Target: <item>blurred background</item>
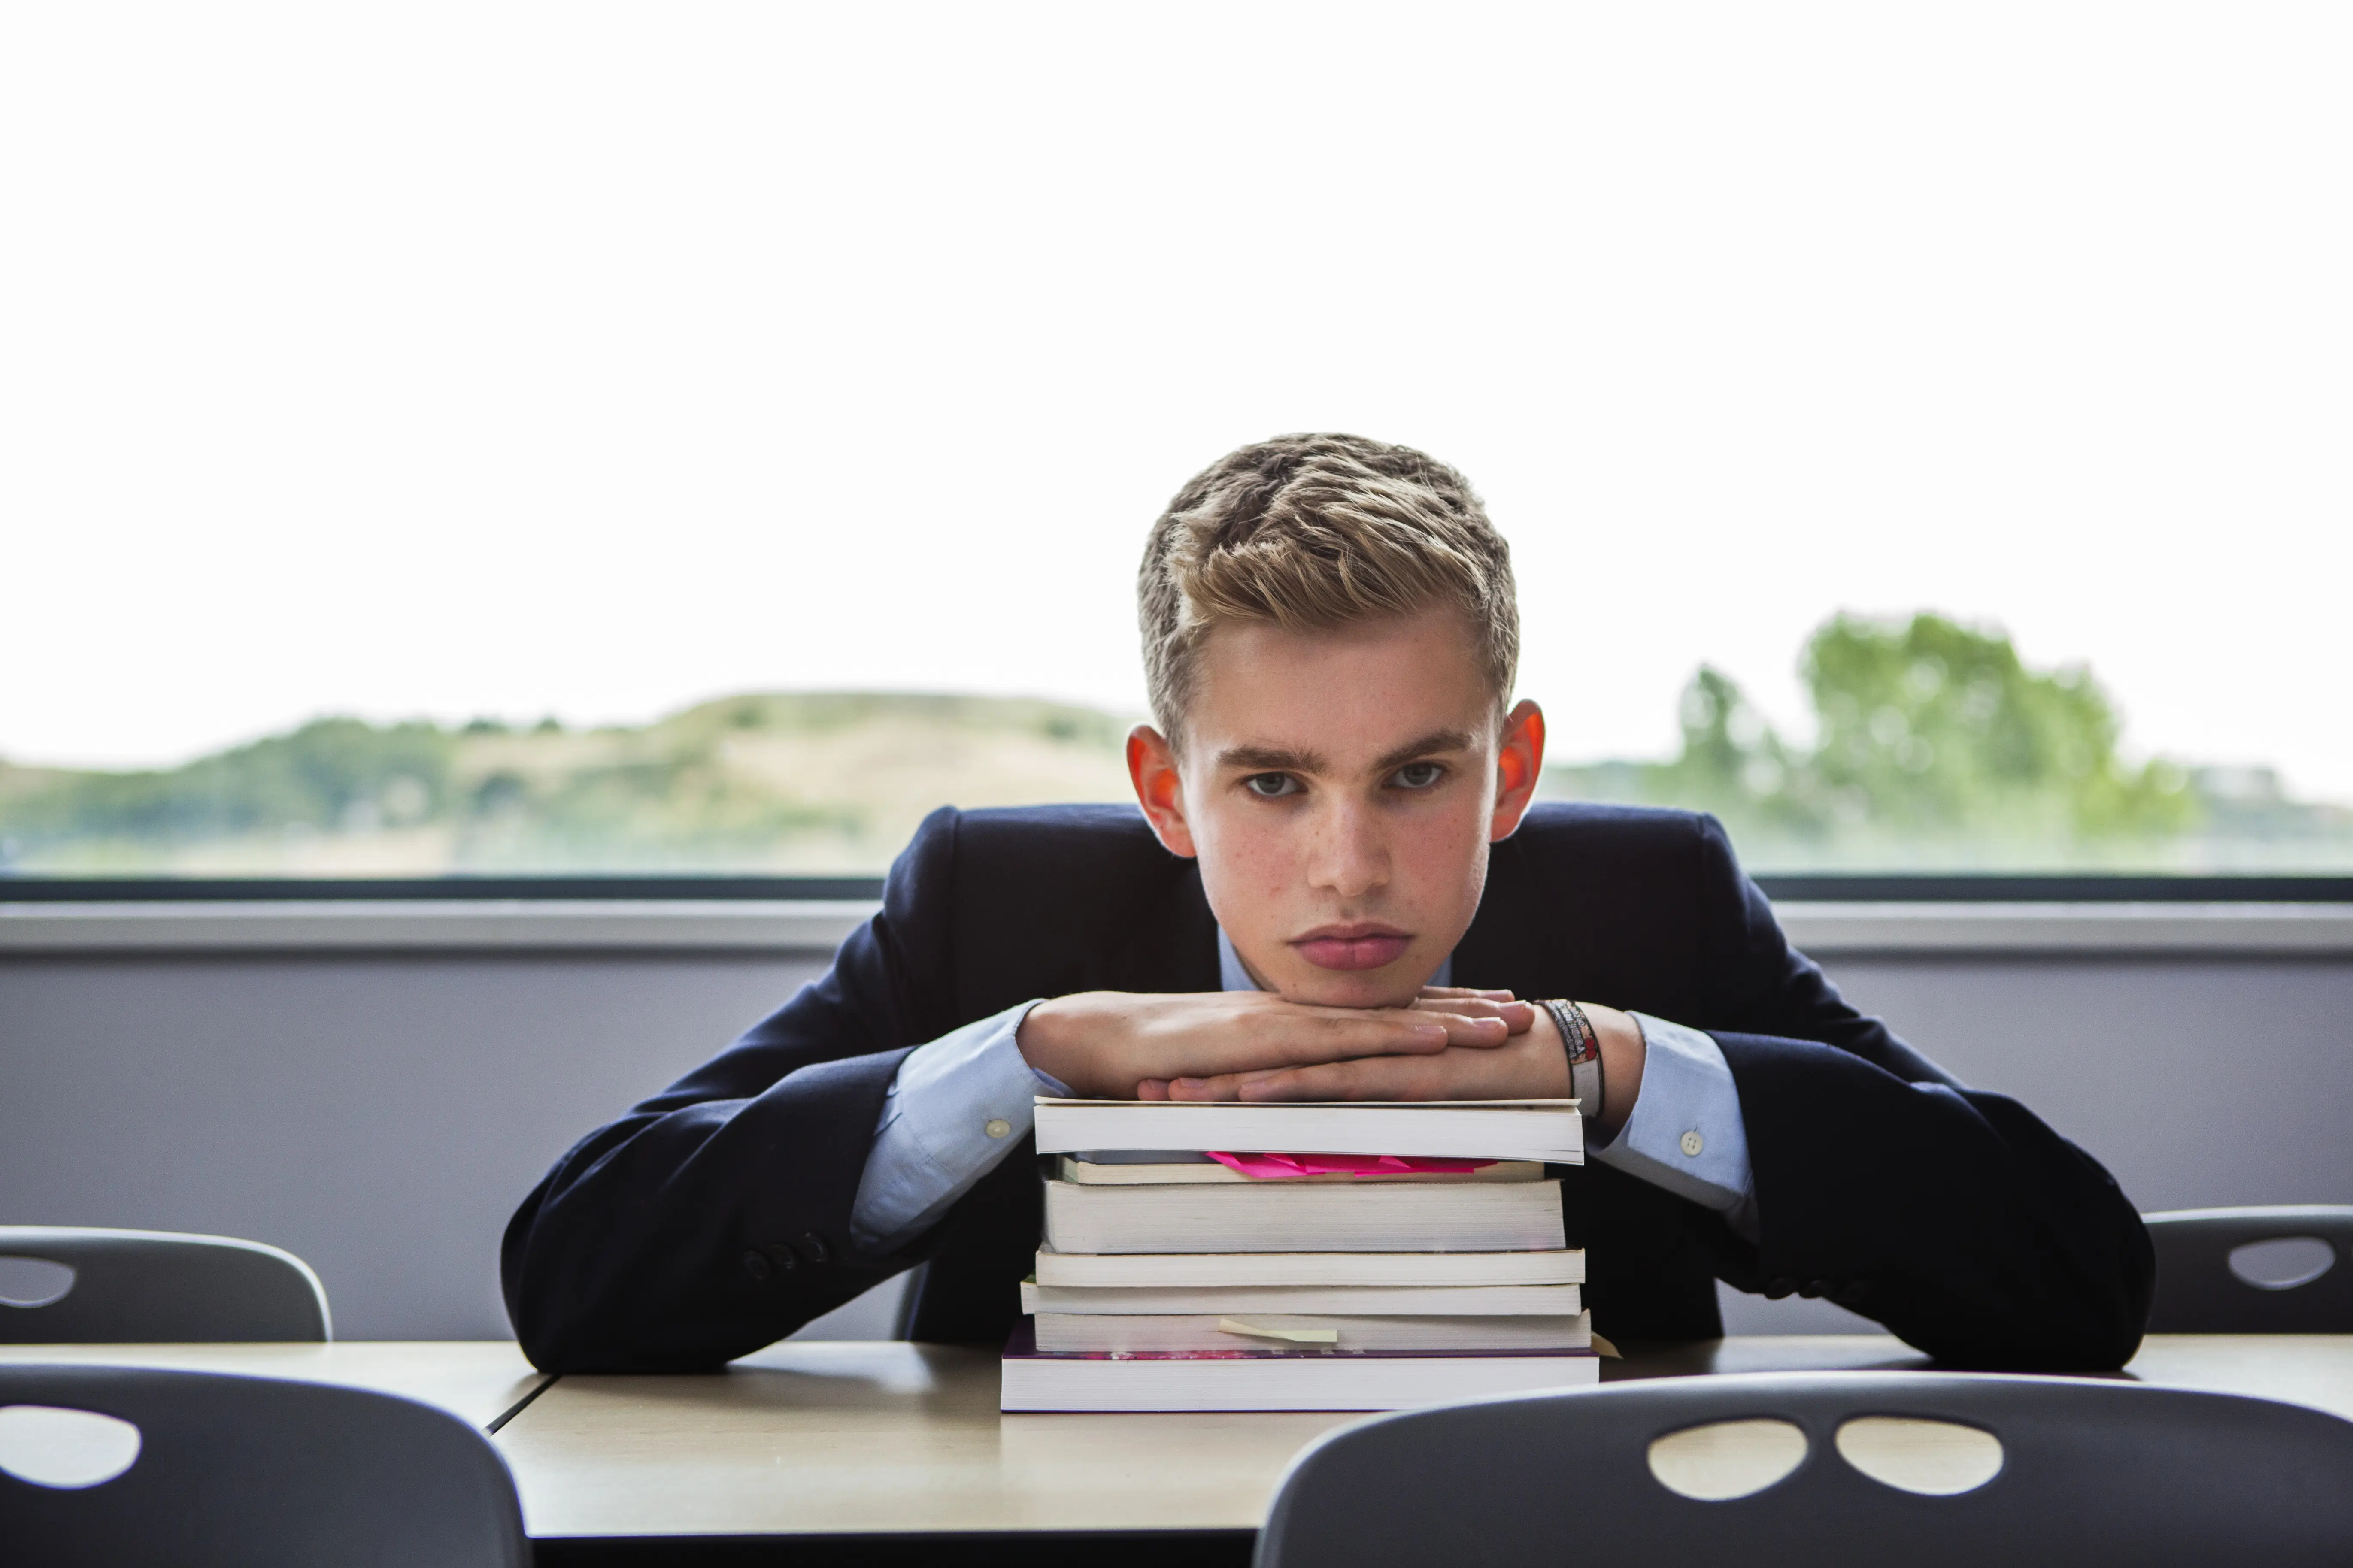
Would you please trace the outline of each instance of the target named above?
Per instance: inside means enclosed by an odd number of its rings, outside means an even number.
[[[1131,581],[1145,526],[1186,477],[1236,444],[1292,429],[1345,429],[1422,447],[1468,472],[1514,546],[1527,632],[1522,686],[1553,718],[1548,794],[1713,808],[1758,869],[2301,871],[2353,869],[2353,751],[2345,690],[2353,399],[2353,108],[2340,71],[2353,20],[2341,7],[2028,6],[17,6],[0,16],[0,865],[19,874],[427,875],[453,871],[875,872],[932,805],[1124,797],[1119,740],[1142,711]]]
[[[496,1239],[514,1205],[563,1148],[709,1056],[823,968],[913,824],[933,806],[1125,797],[1121,738],[1144,715],[1131,584],[1147,525],[1187,478],[1236,445],[1290,430],[1348,430],[1422,447],[1466,471],[1514,546],[1526,634],[1521,686],[1551,717],[1546,794],[1715,810],[1793,936],[1852,997],[1966,1079],[2017,1095],[2105,1162],[2140,1207],[2338,1200],[2353,1193],[2353,746],[2345,601],[2353,573],[2352,10],[2322,5],[1055,5],[143,4],[0,7],[0,1188],[9,1219],[245,1235],[311,1259],[356,1338],[502,1337]],[[1724,1291],[1736,1331],[1860,1326],[1835,1306]],[[892,1284],[810,1327],[818,1336],[890,1332]],[[2233,1092],[2200,1095],[2223,1047]]]

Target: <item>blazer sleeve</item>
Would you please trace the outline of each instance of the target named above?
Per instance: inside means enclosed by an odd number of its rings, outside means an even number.
[[[2154,1251],[2143,1224],[2107,1171],[2011,1098],[1968,1088],[1845,1001],[1815,963],[1790,949],[1763,895],[1739,870],[1720,824],[1702,817],[1703,969],[1713,992],[1712,1027],[1738,1087],[1754,1174],[1759,1240],[1753,1247],[1724,1237],[1719,1273],[1736,1288],[1779,1296],[1801,1289],[1872,1317],[1922,1351],[1959,1365],[2111,1369],[2132,1358],[2145,1329],[2154,1281]]]
[[[831,968],[715,1059],[575,1145],[524,1201],[505,1231],[501,1270],[508,1310],[526,1355],[544,1372],[706,1370],[765,1345],[921,1259],[929,1237],[892,1255],[862,1255],[851,1244],[849,1215],[888,1088],[909,1048],[954,1026],[948,948],[958,817],[945,809],[928,817],[888,876],[882,910],[842,943]]]

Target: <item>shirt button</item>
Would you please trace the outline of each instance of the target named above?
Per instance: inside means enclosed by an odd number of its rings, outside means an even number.
[[[1683,1153],[1688,1157],[1697,1157],[1702,1153],[1704,1145],[1703,1136],[1696,1129],[1684,1131],[1680,1140],[1680,1146]]]
[[[1004,1119],[992,1119],[986,1123],[984,1131],[990,1139],[1002,1139],[1009,1135],[1012,1130],[1010,1122]]]

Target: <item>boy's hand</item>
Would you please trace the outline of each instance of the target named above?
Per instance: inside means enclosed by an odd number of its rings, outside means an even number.
[[[1356,1060],[1434,1056],[1452,1050],[1482,1055],[1528,1028],[1540,1011],[1501,992],[1431,988],[1405,1008],[1345,1009],[1293,1004],[1271,994],[1248,992],[1161,994],[1097,992],[1056,998],[1033,1007],[1020,1026],[1017,1044],[1026,1060],[1085,1098],[1168,1099],[1170,1080],[1230,1080],[1279,1069]]]
[[[1556,1098],[1570,1094],[1566,1050],[1548,1013],[1535,1007],[1532,1027],[1513,1034],[1498,1047],[1369,1058],[1179,1080],[1169,1087],[1168,1098],[1182,1100],[1423,1100]],[[1581,1005],[1599,1040],[1603,1063],[1606,1106],[1583,1108],[1604,1142],[1622,1127],[1641,1090],[1645,1047],[1639,1025],[1624,1012],[1588,1003]]]

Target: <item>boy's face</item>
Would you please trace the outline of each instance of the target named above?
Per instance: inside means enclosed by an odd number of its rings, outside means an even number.
[[[1198,858],[1209,906],[1255,978],[1290,1000],[1330,1005],[1384,1006],[1411,1000],[1467,930],[1483,890],[1489,845],[1518,826],[1542,763],[1543,721],[1534,703],[1522,702],[1499,727],[1468,626],[1450,608],[1331,631],[1296,634],[1257,623],[1215,628],[1205,642],[1180,763],[1157,731],[1141,726],[1129,739],[1130,771],[1154,828],[1172,852]]]

